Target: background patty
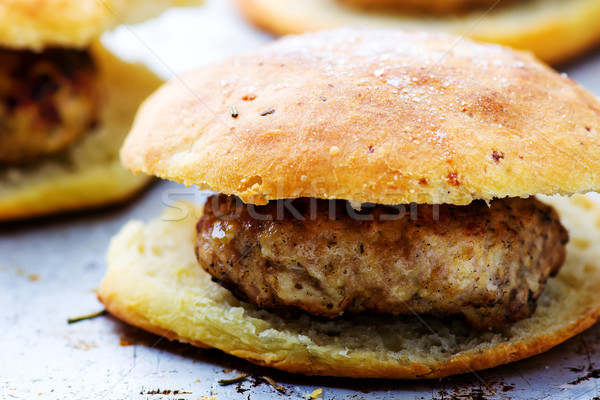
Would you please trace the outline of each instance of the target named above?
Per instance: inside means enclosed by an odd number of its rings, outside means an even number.
[[[302,310],[315,315],[330,317],[367,311],[396,314],[424,313],[440,316],[463,315],[469,324],[479,329],[498,328],[507,323],[530,316],[549,276],[556,273],[564,261],[568,236],[553,209],[532,198],[512,198],[492,201],[489,207],[479,200],[467,206],[442,205],[438,206],[418,205],[399,216],[395,208],[379,206],[356,213],[347,202],[300,199],[293,201],[294,210],[285,210],[283,201],[271,202],[265,206],[245,205],[234,197],[219,195],[207,199],[204,216],[199,223],[196,250],[200,265],[218,281],[241,299],[270,310]]]
[[[358,7],[370,9],[382,9],[419,12],[426,14],[439,14],[462,13],[478,9],[484,9],[504,5],[516,0],[483,0],[338,0],[339,2]]]
[[[39,157],[61,151],[85,133],[98,122],[100,98],[95,66],[89,53],[85,51],[66,49],[49,49],[40,53],[0,48],[0,163],[24,163]]]

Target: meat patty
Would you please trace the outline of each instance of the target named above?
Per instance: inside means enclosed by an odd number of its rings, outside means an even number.
[[[480,200],[465,206],[443,205],[416,205],[392,207],[378,205],[356,212],[345,202],[301,198],[292,202],[274,201],[264,206],[245,205],[235,197],[220,195],[207,199],[205,214],[198,224],[196,251],[200,266],[241,299],[269,310],[302,310],[314,315],[332,317],[347,313],[428,314],[443,317],[462,315],[472,327],[483,330],[499,328],[510,322],[529,317],[534,311],[547,279],[558,271],[565,259],[568,236],[555,211],[534,198],[511,198],[494,200],[488,205]]]
[[[372,9],[395,10],[403,12],[414,12],[418,13],[439,15],[464,13],[475,10],[494,8],[508,4],[519,0],[419,0],[337,0],[342,3],[366,9]]]
[[[87,51],[64,49],[48,49],[40,53],[0,48],[0,163],[11,164],[28,162],[42,156],[55,153],[65,149],[97,123],[99,115],[100,96],[96,70],[93,60]]]

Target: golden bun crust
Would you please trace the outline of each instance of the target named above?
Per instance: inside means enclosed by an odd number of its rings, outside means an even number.
[[[0,168],[0,221],[31,217],[63,211],[75,210],[113,203],[127,199],[143,188],[149,181],[149,177],[133,174],[122,167],[118,155],[119,147],[131,126],[137,107],[146,96],[159,86],[162,80],[141,64],[129,64],[117,58],[98,43],[92,45],[92,54],[96,62],[106,93],[106,101],[103,107],[99,127],[94,131],[88,133],[61,158],[48,159],[26,167],[9,167],[5,166]]]
[[[203,0],[154,0],[150,1],[142,0],[5,0],[0,2],[0,46],[38,50],[50,46],[83,47],[88,45],[105,31],[125,23],[129,24],[138,23],[150,18],[157,16],[170,7],[200,4]]]
[[[348,25],[378,27],[401,27],[409,29],[422,29],[447,32],[483,41],[502,44],[534,52],[541,59],[550,63],[564,62],[600,43],[600,3],[596,0],[539,0],[521,1],[501,7],[495,7],[489,12],[478,10],[463,15],[439,16],[428,16],[386,11],[365,11],[339,3],[338,0],[237,0],[242,11],[250,21],[267,30],[279,34],[299,33],[333,28]]]
[[[210,190],[240,197],[246,203],[264,204],[271,199],[306,197],[331,198],[384,204],[435,203],[469,204],[472,200],[528,196],[536,194],[567,194],[600,189],[600,101],[577,84],[536,61],[531,55],[495,45],[480,44],[445,34],[390,30],[343,29],[284,38],[257,51],[205,66],[163,86],[144,103],[120,154],[125,167]]]
[[[571,199],[558,197],[541,199],[555,207],[571,236],[566,264],[555,278],[550,279],[532,317],[510,325],[501,332],[474,332],[458,322],[445,322],[425,317],[428,328],[418,319],[367,316],[346,320],[313,320],[306,316],[289,321],[239,301],[228,291],[212,281],[197,263],[194,253],[195,225],[202,212],[189,205],[170,209],[159,218],[146,224],[139,221],[129,222],[111,242],[107,257],[108,269],[97,294],[110,313],[131,324],[169,338],[205,347],[214,347],[252,362],[296,373],[364,378],[435,378],[487,368],[514,361],[543,352],[584,330],[597,321],[600,315],[600,234],[600,209],[587,198],[579,195]]]

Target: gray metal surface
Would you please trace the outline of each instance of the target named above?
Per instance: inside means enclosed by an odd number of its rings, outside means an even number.
[[[93,293],[104,272],[104,254],[109,240],[129,218],[148,219],[160,214],[166,193],[179,192],[194,196],[196,191],[163,181],[155,185],[132,204],[103,211],[0,226],[0,399],[201,399],[205,396],[213,396],[217,399],[266,399],[301,398],[321,387],[324,399],[506,399],[511,398],[590,399],[600,395],[600,324],[546,353],[524,361],[482,372],[439,380],[414,382],[317,378],[302,377],[257,367],[214,350],[203,350],[167,341],[135,329],[106,316],[69,325],[66,319],[103,309]],[[165,17],[137,28],[135,36],[125,27],[108,37],[107,42],[125,56],[144,59],[165,76],[180,72],[198,64],[260,44],[270,38],[245,24],[233,14],[230,2],[215,0],[202,10],[170,13]],[[569,74],[600,95],[600,53],[581,60],[566,68]],[[220,386],[218,380],[234,377],[242,373],[248,374],[250,379],[239,384]],[[285,395],[262,381],[259,376],[269,376],[285,387]],[[139,45],[141,39],[149,48]],[[156,55],[167,62],[157,61]]]

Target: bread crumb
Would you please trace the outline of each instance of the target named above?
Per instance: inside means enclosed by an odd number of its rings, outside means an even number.
[[[131,346],[136,344],[136,342],[130,338],[129,338],[125,336],[121,336],[120,338],[119,345],[123,347]]]
[[[315,389],[311,394],[305,394],[304,397],[307,400],[317,399],[321,399],[322,397],[322,390],[320,387],[319,389]]]
[[[331,146],[330,149],[330,155],[333,156],[337,156],[340,152],[340,151],[339,147],[335,146]]]

